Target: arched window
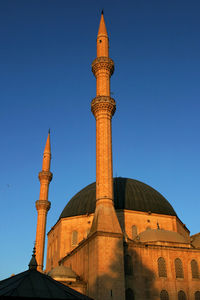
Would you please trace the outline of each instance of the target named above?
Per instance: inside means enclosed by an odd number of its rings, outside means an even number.
[[[131,288],[127,288],[129,289],[126,289],[125,294],[125,299],[128,300],[134,300],[135,298],[133,290]]]
[[[178,293],[178,300],[186,300],[186,295],[184,291],[180,290]]]
[[[128,255],[125,255],[124,259],[124,263],[125,275],[132,275],[133,273],[133,267],[132,260],[131,256],[127,254]]]
[[[200,300],[200,291],[196,291],[195,294],[195,300]]]
[[[199,272],[198,265],[197,261],[193,259],[191,262],[191,266],[192,278],[199,278]]]
[[[132,239],[134,239],[137,235],[137,229],[136,225],[133,225],[132,228]]]
[[[163,257],[159,257],[161,258],[158,258],[158,273],[159,277],[167,277],[167,273],[165,259]]]
[[[182,261],[178,258],[176,258],[175,261],[175,266],[176,278],[184,278],[183,270]]]
[[[73,231],[72,234],[72,246],[76,246],[78,243],[78,232],[77,231]]]
[[[162,290],[160,293],[160,300],[169,300],[169,296],[167,291],[166,290]]]

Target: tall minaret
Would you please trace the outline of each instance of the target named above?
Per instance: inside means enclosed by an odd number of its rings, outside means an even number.
[[[112,150],[112,138],[111,121],[116,109],[116,105],[115,100],[110,97],[110,78],[114,71],[114,62],[109,57],[109,42],[103,14],[102,12],[97,38],[97,56],[92,65],[92,69],[93,73],[96,78],[96,97],[92,100],[91,107],[92,112],[96,120],[96,207],[92,224],[89,236],[89,248],[92,255],[89,268],[91,281],[88,287],[89,295],[96,300],[108,300],[112,299],[119,300],[125,300],[124,258],[123,235],[116,213],[114,206],[113,185]]]
[[[50,131],[49,131],[44,151],[43,158],[42,171],[38,173],[40,174],[38,175],[40,182],[40,193],[39,200],[36,201],[36,207],[38,214],[37,221],[36,242],[36,260],[38,265],[37,269],[40,271],[44,270],[43,269],[44,249],[45,244],[46,222],[47,213],[50,208],[51,203],[48,200],[48,196],[49,184],[52,179],[52,174],[50,171],[51,152],[50,143]]]
[[[96,207],[93,224],[92,223],[91,233],[98,231],[122,233],[116,214],[114,207],[113,188],[113,178],[112,155],[112,136],[111,121],[116,109],[116,104],[114,99],[110,97],[110,78],[114,71],[114,64],[113,60],[109,58],[109,41],[104,19],[103,12],[102,13],[97,38],[97,57],[92,64],[92,71],[96,79],[96,98],[94,98],[91,104],[91,108],[96,120]]]

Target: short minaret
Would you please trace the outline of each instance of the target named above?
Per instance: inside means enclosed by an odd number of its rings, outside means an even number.
[[[36,207],[38,214],[37,221],[36,242],[35,246],[36,248],[36,258],[38,266],[37,269],[40,271],[44,270],[43,269],[44,251],[45,242],[46,226],[46,221],[47,213],[50,208],[51,203],[48,200],[48,196],[49,184],[52,179],[52,174],[50,171],[51,152],[50,141],[50,131],[49,131],[43,156],[43,160],[42,169],[38,176],[40,181],[40,193],[39,200],[36,201]]]
[[[110,78],[114,71],[114,62],[109,56],[109,41],[104,19],[103,12],[102,13],[97,38],[97,57],[92,64],[92,71],[96,79],[96,95],[91,104],[91,108],[96,120],[96,208],[93,222],[90,234],[91,234],[97,231],[109,232],[122,234],[122,232],[115,212],[113,199],[113,178],[112,155],[112,128],[111,121],[116,109],[116,104],[114,99],[110,97]]]

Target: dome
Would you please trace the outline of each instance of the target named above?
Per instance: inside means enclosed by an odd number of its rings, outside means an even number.
[[[60,278],[77,278],[77,276],[74,271],[71,271],[73,270],[69,267],[66,267],[62,265],[60,265],[54,268],[49,272],[48,273],[49,276],[55,279],[55,278],[59,277]]]
[[[158,241],[167,242],[186,243],[188,243],[188,242],[183,236],[178,233],[177,232],[160,229],[148,229],[138,234],[140,235],[136,238],[137,240],[139,236],[139,241],[144,242],[154,242]]]
[[[121,209],[131,210],[138,211],[155,213],[160,214],[176,216],[176,213],[173,208],[170,204],[161,194],[151,187],[146,184],[139,181],[127,178],[118,177],[114,179],[114,204],[116,210]],[[79,192],[70,200],[61,213],[60,218],[89,214],[94,213],[95,209],[96,193],[96,183],[94,182],[84,188]]]
[[[191,237],[191,242],[193,246],[193,247],[198,248],[200,248],[200,233],[198,233],[192,236]]]

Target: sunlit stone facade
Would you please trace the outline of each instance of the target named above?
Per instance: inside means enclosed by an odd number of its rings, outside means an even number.
[[[113,182],[112,165],[112,117],[115,112],[116,106],[115,100],[110,97],[110,78],[114,71],[114,62],[109,57],[109,42],[103,14],[102,13],[97,39],[97,57],[92,64],[92,70],[96,80],[96,96],[90,105],[96,121],[96,183],[90,185],[74,196],[64,209],[57,222],[48,233],[48,239],[46,265],[46,272],[55,279],[97,300],[106,300],[110,299],[121,300],[143,300],[147,299],[154,300],[185,300],[200,300],[200,233],[191,237],[187,227],[181,222],[173,208],[165,198],[152,188],[138,181],[125,178],[115,178]]]

